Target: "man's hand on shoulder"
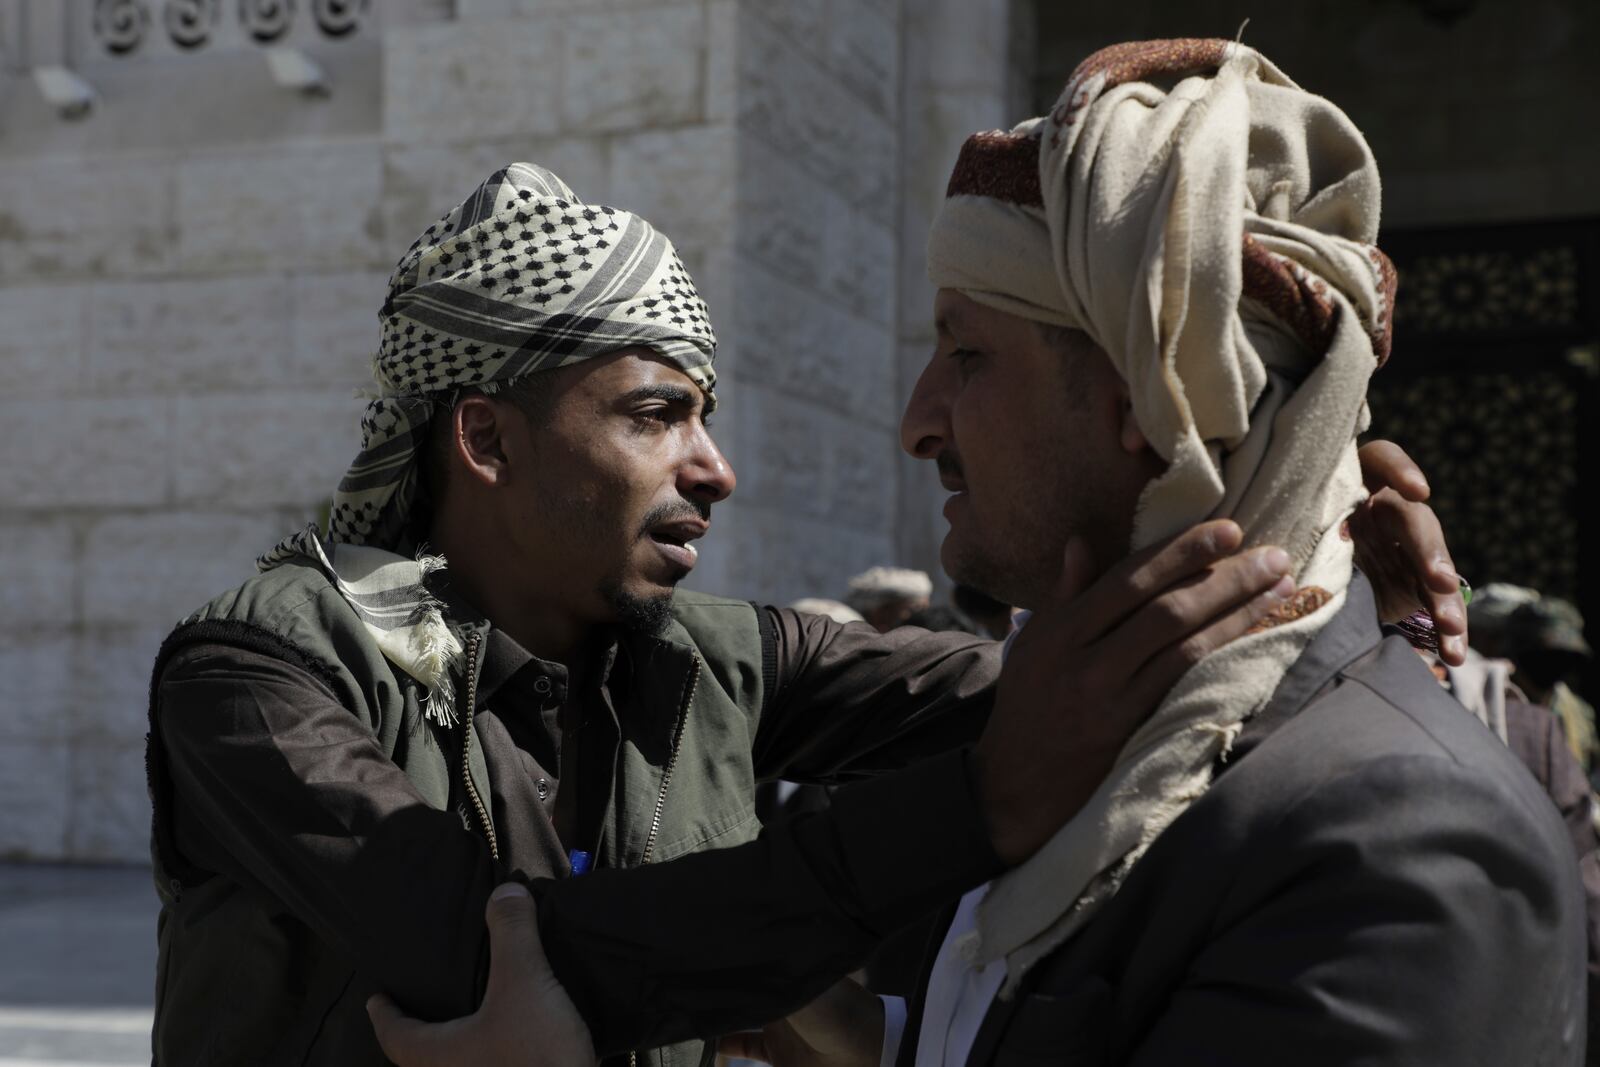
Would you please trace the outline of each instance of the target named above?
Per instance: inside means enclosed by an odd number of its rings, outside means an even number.
[[[483,1003],[474,1015],[434,1025],[408,1017],[382,993],[369,999],[368,1008],[379,1043],[387,1057],[402,1067],[584,1067],[598,1063],[588,1028],[550,968],[541,946],[535,903],[523,886],[509,882],[494,891],[485,910],[491,949],[490,972]]]
[[[1372,441],[1358,450],[1364,482],[1370,495],[1353,513],[1348,524],[1356,552],[1356,563],[1372,583],[1381,619],[1386,622],[1397,622],[1422,609],[1432,617],[1439,640],[1439,655],[1445,662],[1459,667],[1464,661],[1467,638],[1467,612],[1459,580],[1437,516],[1427,504],[1431,490],[1423,473],[1399,445],[1386,441]]]
[[[1278,548],[1263,547],[1239,553],[1243,533],[1234,522],[1222,520],[1200,525],[1126,559],[1091,583],[1094,565],[1081,537],[1068,542],[1057,587],[1017,636],[999,679],[995,708],[974,753],[975,785],[997,855],[1011,866],[1027,858],[1083,806],[1105,776],[1123,745],[1185,671],[1208,653],[1244,633],[1294,591],[1288,555]]]

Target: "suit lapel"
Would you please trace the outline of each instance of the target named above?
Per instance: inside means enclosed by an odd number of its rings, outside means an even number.
[[[1246,722],[1238,738],[1224,760],[1219,758],[1215,771],[1216,777],[1234,766],[1274,730],[1334,684],[1338,675],[1358,659],[1378,646],[1383,636],[1378,624],[1374,594],[1367,579],[1358,571],[1353,574],[1343,607],[1314,638],[1286,673],[1263,709]]]

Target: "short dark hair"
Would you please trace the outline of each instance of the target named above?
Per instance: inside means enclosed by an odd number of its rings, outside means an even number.
[[[482,386],[469,386],[459,389],[432,417],[425,443],[418,456],[417,491],[412,510],[411,527],[419,543],[423,540],[432,521],[434,510],[442,494],[452,440],[453,413],[461,401],[472,396],[488,396],[509,404],[525,417],[534,428],[541,428],[549,422],[554,405],[554,375],[544,372],[535,372],[504,383],[487,383]]]

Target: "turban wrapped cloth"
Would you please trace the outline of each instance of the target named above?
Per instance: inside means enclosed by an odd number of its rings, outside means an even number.
[[[1008,986],[1089,920],[1159,833],[1209,787],[1212,768],[1318,630],[1343,605],[1353,557],[1340,526],[1363,496],[1356,451],[1370,375],[1388,356],[1396,275],[1376,245],[1380,194],[1377,166],[1360,132],[1333,104],[1301,89],[1257,51],[1222,39],[1124,43],[1095,53],[1076,69],[1052,111],[1009,130],[977,134],[964,145],[927,245],[930,280],[1009,314],[1082,331],[1104,352],[1128,387],[1135,420],[1167,467],[1139,497],[1131,547],[1138,550],[1207,518],[1233,517],[1250,544],[1276,544],[1290,553],[1299,590],[1265,626],[1213,654],[1186,674],[1128,742],[1095,797],[1032,860],[997,881],[980,908],[977,932],[963,948],[978,962],[1008,958]]]
[[[412,244],[393,271],[380,316],[381,335],[372,367],[378,390],[361,420],[362,446],[334,494],[325,538],[314,527],[287,538],[257,562],[263,571],[293,559],[309,559],[326,571],[391,660],[428,686],[430,695],[447,697],[461,648],[422,579],[443,564],[437,557],[406,558],[397,553],[406,546],[417,496],[419,451],[426,446],[434,415],[448,410],[463,388],[490,394],[527,376],[639,345],[677,366],[700,387],[713,407],[715,337],[706,308],[670,241],[641,217],[612,207],[586,204],[554,173],[530,163],[515,163],[495,173]],[[429,701],[442,722],[449,718],[449,699]]]

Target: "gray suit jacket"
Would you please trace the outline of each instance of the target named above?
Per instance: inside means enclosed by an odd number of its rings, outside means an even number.
[[[1160,836],[1117,894],[1083,932],[1027,975],[1015,998],[994,1001],[979,1031],[968,1065],[1389,1064],[1579,1065],[1583,1060],[1585,968],[1584,902],[1570,842],[1549,797],[1500,741],[1445,693],[1405,642],[1379,633],[1370,589],[1359,575],[1345,607],[1292,668],[1269,704],[1246,730],[1212,788]],[[913,1064],[923,991],[915,998],[898,1064]]]

